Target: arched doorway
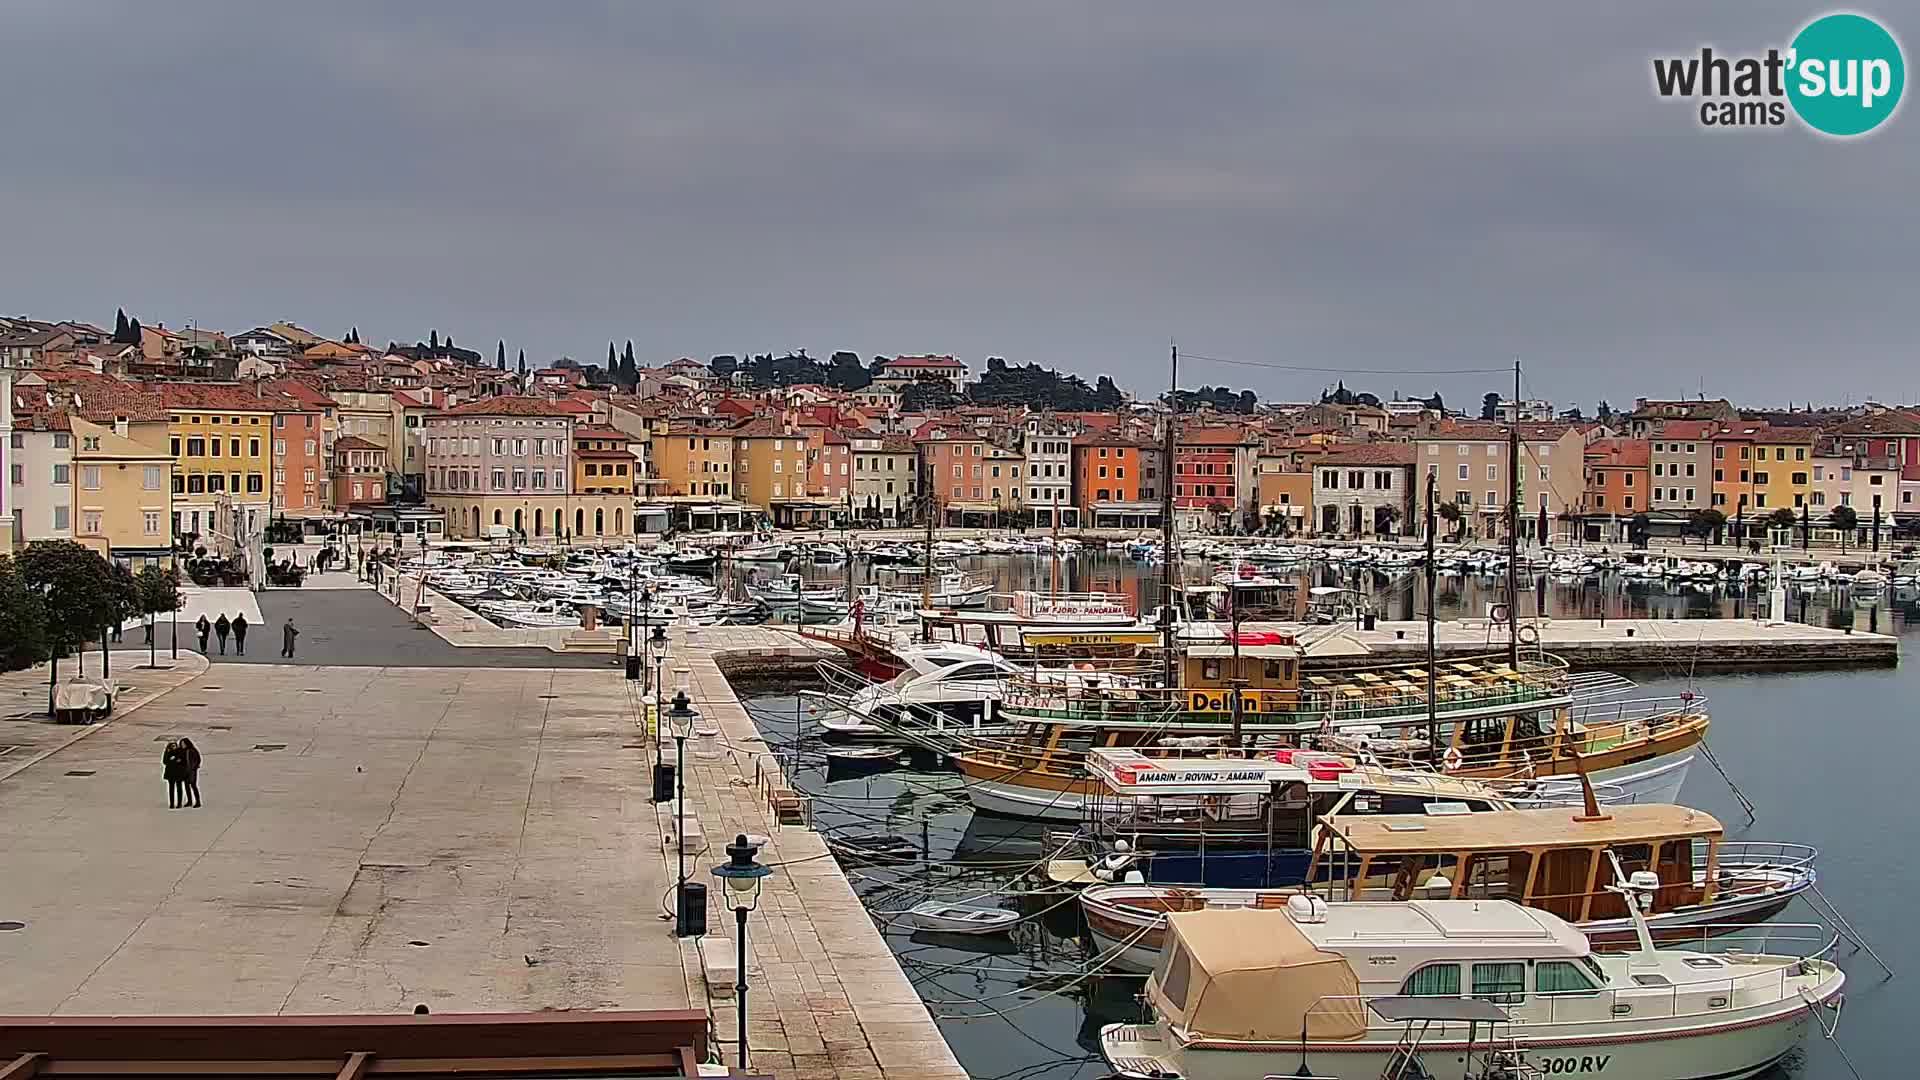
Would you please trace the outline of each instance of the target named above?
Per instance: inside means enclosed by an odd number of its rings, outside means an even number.
[[[492,524],[497,525],[503,524],[502,511],[499,509],[495,509],[493,513]]]
[[[623,512],[621,508],[616,507],[614,511],[613,520],[613,531],[615,535],[619,535],[623,534]]]
[[[533,535],[538,536],[544,535],[544,508],[536,508],[533,515],[534,525],[534,530]]]
[[[516,533],[524,532],[523,511],[516,509],[513,513],[513,528]]]
[[[575,514],[574,533],[576,537],[584,534],[584,509],[577,507]]]
[[[594,522],[594,529],[595,535],[604,535],[604,508],[596,508]]]
[[[476,538],[481,535],[481,511],[477,506],[472,509],[472,519],[473,523],[472,536]]]

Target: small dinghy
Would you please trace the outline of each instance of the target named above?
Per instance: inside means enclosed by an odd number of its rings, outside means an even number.
[[[908,921],[918,929],[948,933],[978,935],[998,933],[1006,930],[1021,918],[1017,912],[998,908],[987,908],[941,901],[927,901],[908,910]]]
[[[901,748],[893,746],[872,745],[866,746],[834,747],[827,750],[826,756],[830,781],[861,776],[889,769],[898,765],[902,752]]]

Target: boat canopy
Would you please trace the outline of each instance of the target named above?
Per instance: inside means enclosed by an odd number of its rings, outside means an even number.
[[[1580,810],[1559,807],[1486,814],[1445,816],[1391,815],[1344,816],[1329,822],[1344,844],[1359,854],[1447,854],[1649,843],[1678,838],[1718,838],[1724,832],[1721,823],[1708,813],[1669,803],[1609,806],[1601,820],[1581,820]]]
[[[1169,914],[1169,936],[1159,966],[1148,985],[1148,996],[1164,1018],[1199,1038],[1292,1042],[1302,1038],[1347,1040],[1363,1037],[1367,1024],[1357,978],[1343,956],[1317,948],[1292,921],[1269,911],[1214,909]]]

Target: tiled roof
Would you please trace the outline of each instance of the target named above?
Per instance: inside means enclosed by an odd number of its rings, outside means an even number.
[[[167,408],[177,410],[190,409],[271,412],[283,399],[261,387],[245,387],[235,384],[197,383],[161,383],[156,386]]]
[[[1144,448],[1153,445],[1150,441],[1134,437],[1116,428],[1082,433],[1073,437],[1072,444],[1077,447],[1095,447]]]
[[[1716,422],[1708,420],[1666,420],[1659,425],[1658,430],[1660,437],[1667,439],[1705,439],[1715,430]]]
[[[457,405],[444,411],[442,415],[448,417],[479,416],[562,417],[572,417],[580,411],[576,403],[521,395],[500,396],[480,398]]]
[[[883,370],[898,367],[913,367],[966,368],[965,364],[951,356],[939,355],[928,355],[908,356],[902,355],[884,363]]]
[[[1891,410],[1868,415],[1844,423],[1833,429],[1837,434],[1861,436],[1866,435],[1920,435],[1920,416],[1903,410]]]
[[[629,438],[628,434],[608,425],[594,424],[576,425],[573,431],[573,438],[611,439],[624,441]]]
[[[1415,448],[1409,444],[1399,443],[1372,443],[1338,447],[1321,457],[1317,464],[1331,466],[1409,466],[1415,463]]]
[[[170,416],[160,395],[141,385],[79,369],[36,371],[47,381],[50,392],[69,406],[74,395],[79,395],[81,406],[74,411],[84,419],[106,422],[121,418],[136,422],[168,420]]]
[[[1182,446],[1228,446],[1251,445],[1258,440],[1245,430],[1237,427],[1208,427],[1184,426],[1177,439]]]
[[[1650,459],[1650,444],[1647,440],[1627,439],[1601,439],[1587,445],[1585,452],[1588,462],[1596,467],[1646,467]]]
[[[385,450],[385,447],[357,436],[348,435],[336,438],[333,444],[334,451],[347,450]]]

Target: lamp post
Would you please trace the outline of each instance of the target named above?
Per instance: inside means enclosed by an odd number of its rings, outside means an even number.
[[[686,762],[685,747],[695,715],[686,693],[683,689],[676,692],[668,717],[676,744],[675,778],[676,794],[674,813],[675,821],[675,844],[678,855],[678,871],[675,895],[676,937],[691,937],[691,928],[686,908],[686,886],[687,882],[686,851],[684,840],[684,799]]]
[[[756,861],[757,847],[749,844],[744,834],[740,834],[726,849],[730,861],[712,868],[711,873],[725,885],[736,918],[738,1051],[739,1067],[743,1072],[750,1067],[747,1031],[747,959],[746,932],[748,915],[757,905],[762,879],[773,873],[772,868]]]
[[[653,666],[653,702],[656,727],[660,724],[661,705],[663,694],[662,666],[666,655],[667,643],[664,623],[654,623],[652,627],[648,646],[652,654]]]

